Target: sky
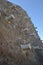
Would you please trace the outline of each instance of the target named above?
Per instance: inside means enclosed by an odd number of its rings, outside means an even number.
[[[37,30],[39,35],[42,41],[43,39],[43,0],[8,0],[13,3],[21,6],[27,13],[30,18],[31,16],[31,19],[35,27],[37,27]]]

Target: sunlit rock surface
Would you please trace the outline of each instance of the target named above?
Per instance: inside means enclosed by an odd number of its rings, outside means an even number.
[[[41,41],[39,36],[36,30],[35,31],[36,26],[35,28],[34,25],[31,20],[29,16],[27,15],[26,11],[25,11],[19,6],[11,3],[5,0],[0,0],[0,65],[43,65],[43,46],[42,41]]]

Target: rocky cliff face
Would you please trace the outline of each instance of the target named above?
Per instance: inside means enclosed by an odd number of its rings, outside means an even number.
[[[26,11],[23,10],[20,6],[16,5],[13,4],[5,0],[0,0],[0,65],[43,65],[43,46],[39,36],[38,35],[37,31],[36,31],[34,26],[29,16],[27,15]]]

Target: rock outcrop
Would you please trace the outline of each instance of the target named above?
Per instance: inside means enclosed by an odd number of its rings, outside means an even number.
[[[35,29],[35,28],[30,18],[27,14],[25,10],[23,10],[20,6],[12,4],[11,2],[4,0],[0,0],[0,65],[43,65],[43,48],[42,41],[41,41],[39,36],[36,30]]]

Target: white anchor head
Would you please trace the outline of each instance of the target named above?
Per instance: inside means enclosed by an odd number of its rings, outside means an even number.
[[[30,49],[32,48],[30,43],[28,44]]]

